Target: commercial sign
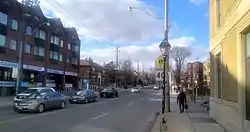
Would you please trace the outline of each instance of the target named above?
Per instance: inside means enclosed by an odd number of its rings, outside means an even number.
[[[11,62],[5,61],[0,61],[0,65],[1,67],[14,68],[18,68],[18,63]]]
[[[73,76],[77,76],[78,74],[73,72],[69,72],[67,71],[66,70],[65,75]]]
[[[51,69],[47,69],[47,72],[50,73],[59,74],[63,74],[63,71],[61,70]]]
[[[43,67],[36,66],[28,65],[24,64],[23,67],[25,69],[39,71],[45,71],[45,68]]]
[[[15,82],[9,81],[0,81],[0,87],[15,87]]]

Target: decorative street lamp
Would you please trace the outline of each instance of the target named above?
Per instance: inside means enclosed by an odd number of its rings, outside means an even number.
[[[19,88],[21,85],[22,72],[23,64],[23,51],[25,40],[25,35],[28,24],[28,22],[27,18],[33,17],[28,13],[27,8],[31,8],[39,6],[39,0],[22,0],[21,2],[23,5],[21,10],[22,14],[20,24],[21,22],[21,28],[20,26],[21,33],[21,37],[19,43],[20,47],[19,50],[18,67],[17,75],[16,88],[16,94],[20,93],[19,92]]]

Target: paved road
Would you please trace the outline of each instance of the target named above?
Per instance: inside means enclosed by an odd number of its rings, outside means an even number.
[[[0,131],[3,132],[140,132],[148,123],[148,122],[154,113],[160,111],[160,95],[155,91],[148,89],[142,89],[141,93],[120,92],[120,97],[111,99],[100,99],[98,102],[86,104],[81,104],[69,105],[66,109],[49,111],[44,113],[39,114],[31,113],[18,114],[11,111],[6,111],[0,114]]]

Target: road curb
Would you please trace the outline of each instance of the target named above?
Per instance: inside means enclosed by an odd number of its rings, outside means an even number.
[[[140,131],[137,132],[151,132],[153,127],[154,127],[155,124],[157,119],[160,114],[160,112],[155,112],[155,113],[151,115],[148,119],[146,125],[145,123],[145,127],[144,125]]]

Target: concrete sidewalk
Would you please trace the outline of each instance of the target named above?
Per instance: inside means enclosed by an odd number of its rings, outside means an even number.
[[[199,104],[195,103],[189,103],[189,108],[186,112],[181,114],[179,111],[178,105],[177,105],[176,101],[176,97],[171,97],[171,112],[164,115],[167,122],[166,126],[164,126],[165,128],[161,131],[160,126],[161,116],[158,117],[156,122],[151,132],[224,132],[226,131],[214,120],[210,118],[207,111],[205,107],[203,107]]]

